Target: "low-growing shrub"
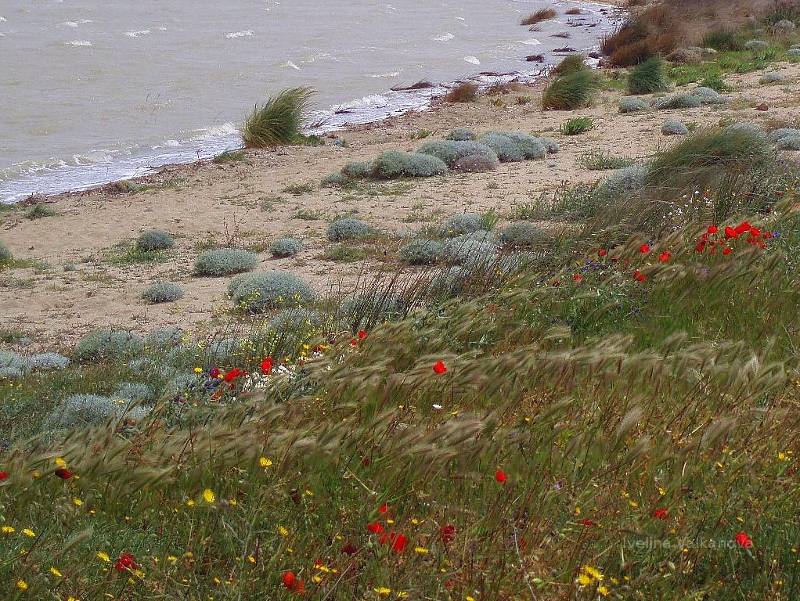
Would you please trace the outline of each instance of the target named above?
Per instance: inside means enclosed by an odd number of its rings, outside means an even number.
[[[765,50],[770,46],[766,41],[753,39],[748,41],[744,44],[744,49],[752,51],[758,51]]]
[[[293,238],[282,238],[274,241],[270,246],[270,252],[273,257],[280,258],[292,257],[298,254],[302,249],[302,243],[300,240]]]
[[[336,220],[331,223],[327,230],[327,238],[331,241],[335,242],[368,238],[376,234],[376,230],[371,226],[365,222],[355,218],[349,217],[345,217]]]
[[[635,95],[650,94],[663,91],[670,90],[671,84],[666,75],[664,60],[657,56],[649,59],[637,66],[633,68],[628,78],[628,94]]]
[[[167,327],[157,329],[150,332],[145,339],[145,346],[148,348],[161,350],[167,347],[173,347],[179,345],[183,340],[185,333],[180,327]]]
[[[257,106],[244,124],[241,131],[243,142],[247,148],[262,148],[297,143],[300,139],[304,116],[307,107],[314,92],[310,88],[298,87],[285,90],[272,97],[262,106]]]
[[[142,292],[142,298],[151,304],[155,304],[173,302],[181,299],[184,295],[183,289],[177,284],[170,282],[155,282]]]
[[[646,184],[649,171],[648,167],[641,165],[635,165],[621,169],[604,180],[600,187],[606,194],[616,196],[630,194],[642,189]]]
[[[586,69],[585,57],[581,54],[574,54],[564,58],[560,63],[553,68],[552,74],[559,75],[565,75]]]
[[[751,135],[756,136],[764,136],[764,133],[760,126],[754,123],[743,122],[739,122],[726,126],[725,129],[726,132],[745,132]]]
[[[539,142],[543,144],[548,154],[556,154],[560,151],[560,147],[557,141],[551,138],[547,137],[538,137]]]
[[[679,136],[686,135],[690,132],[686,125],[679,121],[672,119],[667,119],[663,124],[661,130],[662,134],[666,136],[679,135]]]
[[[57,214],[55,210],[47,204],[41,203],[34,204],[26,213],[25,217],[30,220],[35,220],[37,219],[55,216]]]
[[[174,239],[169,233],[158,230],[148,230],[140,234],[136,241],[136,248],[140,251],[145,252],[149,252],[168,249],[173,247],[175,243]]]
[[[462,82],[450,89],[444,98],[446,102],[459,103],[474,102],[477,98],[479,89],[478,85],[472,82]]]
[[[104,360],[130,356],[141,352],[144,347],[144,342],[140,336],[127,330],[100,329],[92,331],[79,340],[74,349],[73,356],[78,362],[85,362],[95,360]]]
[[[573,110],[590,106],[597,90],[597,83],[592,72],[588,70],[581,70],[564,76],[560,76],[550,83],[543,93],[542,105],[545,110],[551,109],[558,110]]]
[[[624,97],[619,100],[619,112],[623,114],[643,111],[648,109],[650,105],[644,100],[640,98]]]
[[[324,325],[327,320],[320,312],[303,308],[290,308],[281,310],[272,317],[269,323],[271,328],[278,332],[287,332],[291,333],[313,331],[318,329]]]
[[[32,367],[31,360],[15,352],[0,350],[0,379],[19,379],[29,372]]]
[[[486,239],[475,239],[466,235],[453,238],[446,241],[443,246],[443,257],[448,263],[469,266],[486,265],[496,260],[498,255],[497,246],[492,242]]]
[[[459,141],[467,141],[474,140],[478,137],[474,132],[468,129],[462,128],[458,128],[453,130],[444,137],[448,140]]]
[[[732,91],[733,88],[728,84],[720,74],[713,73],[706,76],[700,83],[700,87],[711,89],[719,93]]]
[[[800,149],[800,135],[792,135],[781,138],[777,141],[776,146],[778,150],[799,151]]]
[[[402,297],[389,291],[378,290],[358,294],[343,301],[338,314],[339,318],[354,332],[363,329],[370,329],[380,323],[404,317],[409,308],[409,303]]]
[[[451,168],[458,160],[467,156],[476,155],[485,157],[487,160],[496,162],[498,158],[495,152],[488,146],[476,141],[465,141],[437,140],[425,143],[419,148],[417,152],[435,157],[439,159]]]
[[[793,61],[793,62],[800,58],[800,48],[792,48],[786,51],[786,55],[789,59]]]
[[[399,251],[400,256],[403,261],[412,265],[429,265],[437,263],[441,260],[443,253],[443,244],[437,240],[415,239],[403,246]]]
[[[784,81],[786,79],[784,75],[776,72],[766,72],[759,78],[759,83],[763,85],[776,83]]]
[[[152,401],[155,395],[152,387],[144,383],[123,382],[118,384],[110,396],[114,399],[119,399],[131,401]]]
[[[290,273],[278,271],[240,274],[233,278],[228,287],[228,292],[235,305],[250,313],[259,313],[276,308],[301,306],[313,301],[314,295],[309,285],[299,277]]]
[[[769,140],[775,143],[786,137],[800,136],[800,129],[790,128],[779,128],[770,132],[768,135]]]
[[[33,355],[30,358],[30,363],[33,369],[38,370],[45,371],[62,370],[69,366],[70,361],[68,357],[55,352],[46,352]]]
[[[631,166],[635,162],[631,159],[613,156],[601,150],[584,153],[579,159],[580,164],[585,168],[589,170],[613,170],[620,169]]]
[[[469,155],[458,159],[453,165],[452,169],[457,172],[474,173],[481,173],[496,170],[500,163],[498,158],[492,158],[485,155]]]
[[[594,128],[594,121],[589,117],[577,117],[568,120],[561,125],[560,128],[561,133],[565,135],[578,135],[587,132]]]
[[[373,163],[372,176],[381,179],[393,179],[403,177],[430,177],[447,173],[447,165],[439,159],[429,155],[417,153],[411,153],[393,150],[389,150],[382,153]]]
[[[342,187],[346,185],[350,182],[350,179],[342,173],[338,172],[337,173],[333,173],[326,176],[321,180],[320,186],[323,188],[333,188]]]
[[[475,213],[460,213],[452,215],[444,220],[439,227],[439,233],[444,237],[454,237],[486,229],[482,215]]]
[[[520,25],[525,26],[531,26],[541,22],[555,18],[557,16],[557,12],[552,8],[542,8],[524,18],[520,21]]]
[[[373,165],[368,162],[352,161],[354,162],[348,162],[341,170],[342,175],[350,179],[365,179],[371,176],[373,169]]]
[[[543,158],[547,153],[547,149],[540,139],[520,132],[489,132],[480,137],[480,142],[493,150],[501,162],[518,162],[527,159],[534,159]]]
[[[511,223],[501,230],[500,241],[505,245],[512,248],[527,248],[539,246],[546,244],[550,239],[545,231],[529,222],[523,221],[520,221]]]
[[[729,99],[720,94],[715,90],[711,88],[703,86],[700,86],[691,91],[692,95],[699,98],[702,104],[725,104]]]
[[[706,33],[703,39],[702,43],[704,47],[711,48],[721,51],[736,51],[744,49],[744,43],[739,33],[729,29],[715,29]]]
[[[256,267],[258,263],[258,256],[252,252],[240,249],[228,248],[206,250],[196,258],[194,265],[194,275],[203,276],[219,277],[248,271]]]
[[[13,262],[13,254],[4,243],[0,240],[0,266],[9,264]]]
[[[141,420],[149,413],[150,409],[132,404],[123,400],[115,400],[107,396],[92,394],[74,394],[64,399],[60,406],[53,411],[46,421],[46,425],[51,429],[87,427],[104,423],[111,420],[128,419],[135,421]]]
[[[659,110],[695,108],[700,107],[703,103],[700,97],[692,94],[677,94],[656,99],[654,106]]]

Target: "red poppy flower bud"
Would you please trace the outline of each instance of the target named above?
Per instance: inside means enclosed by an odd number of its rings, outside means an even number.
[[[367,332],[364,330],[359,330],[357,334],[357,335],[360,340],[364,340],[367,336]]]
[[[119,572],[125,572],[133,570],[138,567],[135,561],[134,555],[130,553],[122,553],[117,560],[114,565],[114,569]]]
[[[658,258],[659,262],[663,263],[667,263],[670,259],[672,255],[669,251],[665,251],[660,254]]]
[[[593,520],[586,518],[582,519],[578,523],[586,527],[592,527],[596,526],[596,524]]]
[[[440,360],[433,364],[433,370],[435,373],[440,375],[445,373],[449,370],[448,369],[444,363],[444,362]]]
[[[735,539],[736,543],[741,547],[747,549],[751,548],[753,546],[753,542],[751,538],[744,532],[740,532],[736,534]]]
[[[270,375],[272,371],[274,363],[272,357],[265,357],[261,363],[261,373],[264,375]]]
[[[66,468],[59,468],[54,471],[54,473],[56,476],[64,480],[68,480],[75,476],[73,472]]]
[[[723,255],[729,255],[732,253],[732,249],[729,247],[727,247],[723,249]]]
[[[440,528],[440,538],[445,544],[449,544],[451,542],[455,539],[455,526],[451,524],[447,524]]]
[[[598,255],[599,257],[603,257],[607,256],[608,252],[606,249],[601,248],[601,249],[598,250]]]
[[[737,231],[733,228],[729,226],[726,226],[724,230],[726,239],[736,238],[739,236],[738,235]]]
[[[8,479],[9,475],[10,474],[6,471],[0,471],[0,481],[4,481],[4,480]]]
[[[637,281],[642,282],[646,281],[646,275],[641,272],[639,269],[635,270],[633,276]]]
[[[495,474],[495,478],[498,483],[505,484],[507,481],[507,477],[504,471],[499,469],[498,469]]]
[[[384,503],[378,509],[379,513],[384,514],[388,512],[388,505]]]
[[[668,510],[664,508],[658,508],[654,510],[652,515],[655,519],[664,520],[668,519]]]
[[[375,522],[367,524],[367,529],[371,532],[375,534],[379,534],[384,532],[384,528],[383,527],[380,523]]]
[[[709,234],[714,234],[718,233],[718,227],[714,225],[712,225],[708,227],[707,232]]]
[[[284,587],[292,591],[297,581],[295,574],[291,571],[285,571],[282,575],[282,582]]]
[[[651,250],[650,244],[645,243],[640,246],[639,251],[640,249],[640,253],[645,254],[649,253]]]

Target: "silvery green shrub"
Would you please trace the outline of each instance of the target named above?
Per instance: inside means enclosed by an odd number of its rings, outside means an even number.
[[[189,372],[176,375],[168,381],[164,388],[164,394],[173,397],[182,397],[192,392],[200,390],[201,386],[200,380],[196,374]]]
[[[142,298],[152,304],[173,302],[181,299],[184,295],[183,289],[177,284],[170,282],[155,282],[142,292]]]
[[[766,41],[754,39],[749,41],[744,44],[746,50],[754,51],[763,50],[767,49],[769,45]]]
[[[783,81],[786,79],[784,75],[776,72],[766,72],[760,77],[759,82],[761,85],[775,83]]]
[[[800,135],[795,135],[793,136],[787,136],[779,139],[776,146],[779,150],[783,150],[796,151],[800,150]]]
[[[746,122],[740,122],[729,125],[725,128],[725,132],[740,132],[755,136],[764,136],[764,132],[758,124]]]
[[[556,154],[560,151],[560,147],[557,141],[551,138],[547,137],[540,137],[536,139],[538,139],[544,146],[548,154]]]
[[[449,217],[442,222],[439,227],[439,233],[444,237],[453,237],[477,231],[486,229],[483,218],[480,214],[474,213],[459,213]]]
[[[175,327],[168,327],[154,330],[149,333],[145,339],[145,343],[146,347],[156,349],[162,349],[165,347],[172,347],[180,344],[184,336],[184,332],[181,328]]]
[[[656,109],[663,110],[671,109],[694,108],[700,107],[703,103],[702,99],[698,96],[691,94],[676,94],[656,99],[654,106]]]
[[[645,186],[649,171],[647,167],[642,165],[634,165],[619,170],[607,178],[601,185],[601,189],[610,195],[627,194],[641,190]]]
[[[227,362],[236,352],[240,346],[240,340],[233,337],[217,339],[212,340],[208,345],[206,349],[206,358],[213,364]]]
[[[462,265],[469,267],[483,265],[493,262],[497,259],[498,254],[496,245],[486,240],[475,240],[465,236],[460,236],[446,241],[443,250],[443,257],[448,263]]]
[[[619,102],[619,112],[623,114],[643,111],[649,109],[649,104],[644,99],[636,97],[622,97]]]
[[[70,360],[65,356],[55,352],[46,352],[31,356],[30,360],[32,368],[36,370],[48,371],[51,370],[62,370],[69,366]]]
[[[452,167],[459,159],[473,155],[477,155],[482,156],[489,160],[497,161],[497,156],[493,150],[485,145],[475,141],[434,140],[424,144],[417,150],[420,153],[436,157],[445,163],[448,167]]]
[[[476,134],[472,131],[468,129],[464,128],[457,128],[448,133],[445,139],[449,140],[460,141],[467,141],[474,140],[477,138]]]
[[[270,247],[270,252],[273,257],[282,258],[296,256],[302,249],[302,243],[300,240],[293,238],[281,238],[273,242]]]
[[[439,159],[429,155],[418,153],[410,153],[393,150],[384,152],[376,158],[373,164],[372,176],[379,179],[394,179],[402,177],[430,177],[447,173],[447,165]]]
[[[347,184],[350,178],[349,178],[342,173],[338,172],[327,175],[327,176],[322,179],[321,183],[321,187],[326,188],[330,188],[341,187]]]
[[[130,419],[137,421],[146,416],[151,409],[135,406],[129,401],[112,399],[106,396],[91,394],[75,394],[67,397],[50,415],[46,421],[49,428],[68,428],[97,425],[113,419]]]
[[[400,256],[403,261],[412,265],[430,265],[436,263],[441,260],[443,251],[443,244],[437,240],[415,239],[404,245],[399,252]]]
[[[522,151],[525,159],[540,159],[545,157],[550,151],[545,143],[542,139],[535,137],[523,132],[500,132],[515,142]]]
[[[678,135],[681,136],[686,135],[690,132],[687,126],[681,122],[673,119],[667,119],[663,124],[661,130],[662,134],[666,136]]]
[[[691,91],[691,95],[700,99],[701,104],[723,104],[727,103],[729,99],[725,96],[722,95],[717,91],[712,88],[701,86]]]
[[[121,382],[111,394],[111,398],[116,400],[141,401],[152,401],[154,397],[154,391],[152,387],[144,383]]]
[[[309,285],[299,277],[290,273],[278,271],[269,271],[260,273],[242,274],[238,275],[229,283],[228,290],[229,294],[236,305],[251,313],[259,313],[270,309],[305,305],[314,300],[314,295]]]
[[[800,136],[800,129],[790,128],[780,128],[776,129],[769,133],[768,138],[773,142],[777,142],[783,138],[795,136]]]
[[[492,159],[486,156],[480,155],[468,155],[457,160],[452,167],[453,171],[468,173],[481,173],[496,170],[499,166],[499,161],[496,157]]]
[[[316,330],[320,328],[326,322],[323,316],[320,312],[303,308],[292,308],[282,310],[275,314],[270,321],[270,327],[278,332],[290,332]]]
[[[329,226],[327,232],[327,238],[331,241],[336,242],[366,238],[375,234],[376,230],[371,226],[365,222],[355,218],[349,217],[345,217],[333,221]]]
[[[255,253],[245,250],[230,248],[219,248],[205,251],[199,255],[195,261],[194,268],[194,275],[218,277],[244,272],[255,268],[258,263],[258,257]]]
[[[428,285],[428,290],[432,295],[437,296],[449,297],[457,295],[463,290],[472,273],[471,269],[461,266],[453,266],[444,268],[433,276]]]
[[[800,58],[800,48],[790,48],[786,53],[787,57],[791,58],[792,59],[796,59]]]
[[[539,227],[529,222],[523,221],[519,221],[508,224],[501,232],[500,239],[503,244],[515,248],[524,248],[541,245],[548,242],[549,236]]]
[[[16,353],[9,351],[0,350],[0,379],[19,379],[26,375],[32,367],[30,359]]]
[[[368,162],[349,162],[341,169],[341,174],[350,179],[364,179],[371,176],[373,169],[373,165]]]
[[[13,255],[6,245],[0,240],[0,265],[11,263],[13,260]]]
[[[92,331],[78,341],[74,350],[74,358],[81,362],[96,360],[111,359],[139,354],[144,349],[144,342],[140,336],[129,331],[123,330],[100,329]]]
[[[547,150],[543,143],[536,138],[519,132],[488,132],[479,139],[480,142],[490,147],[497,155],[501,162],[518,162],[528,159],[541,158],[546,155]]]
[[[175,243],[174,239],[169,233],[159,230],[148,230],[140,234],[136,242],[136,246],[138,250],[145,252],[168,249],[173,247]]]

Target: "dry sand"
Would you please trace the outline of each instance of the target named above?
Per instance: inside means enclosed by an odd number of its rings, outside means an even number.
[[[351,289],[359,274],[392,265],[401,237],[454,212],[494,210],[506,220],[516,204],[530,202],[566,183],[593,182],[609,174],[582,168],[579,157],[590,151],[604,151],[613,155],[644,159],[676,139],[662,137],[660,130],[666,117],[706,126],[728,121],[761,123],[795,120],[800,64],[778,66],[786,81],[770,86],[758,85],[759,73],[727,77],[735,88],[730,104],[692,109],[619,115],[616,106],[622,92],[603,92],[593,108],[572,112],[540,111],[540,85],[502,96],[503,106],[493,105],[495,98],[483,96],[476,103],[438,106],[429,112],[412,114],[337,134],[349,146],[295,147],[249,152],[245,161],[221,165],[207,163],[163,168],[158,174],[137,181],[153,188],[135,193],[114,191],[111,187],[48,199],[58,216],[34,220],[26,219],[22,208],[0,214],[0,236],[18,259],[34,259],[38,265],[0,271],[1,330],[21,330],[34,339],[33,348],[59,349],[94,328],[114,326],[144,332],[173,324],[189,328],[217,323],[231,308],[225,294],[229,278],[192,278],[192,263],[202,245],[231,243],[260,250],[260,269],[290,270],[309,280],[318,291]],[[489,130],[518,130],[552,136],[561,144],[561,152],[543,160],[506,164],[489,174],[455,174],[422,180],[366,185],[354,192],[319,188],[320,180],[352,160],[367,160],[388,149],[412,150],[422,143],[414,137],[423,129],[432,132],[431,138],[441,137],[455,127],[468,127],[479,133]],[[324,232],[332,216],[350,212],[391,234],[391,239],[372,249],[370,259],[345,265],[320,258],[329,245]],[[115,266],[107,261],[113,245],[134,239],[143,229],[159,228],[175,234],[178,243],[162,263]],[[171,304],[147,305],[140,298],[142,290],[156,279],[178,282],[186,291],[184,299]],[[305,248],[296,258],[274,260],[266,249],[270,241],[286,235],[303,237]],[[596,127],[586,134],[568,137],[557,132],[560,125],[573,116],[592,116]],[[286,191],[287,186],[310,185],[311,191],[295,194]],[[320,217],[315,220],[297,218],[300,211]],[[754,108],[762,101],[770,106],[765,113]],[[530,104],[516,104],[517,97],[530,97]]]

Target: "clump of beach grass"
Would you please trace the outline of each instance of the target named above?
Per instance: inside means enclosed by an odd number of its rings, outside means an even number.
[[[665,68],[665,61],[659,57],[653,57],[633,68],[628,77],[628,94],[635,95],[650,94],[665,91],[671,89],[671,83],[666,75]]]
[[[581,70],[557,78],[548,85],[543,94],[542,103],[543,109],[564,110],[573,110],[589,106],[592,102],[597,90],[597,83],[593,74],[587,70]]]
[[[448,91],[444,98],[446,102],[457,103],[462,103],[473,102],[477,99],[479,89],[478,85],[472,82],[461,82]]]
[[[301,130],[307,108],[314,93],[313,89],[306,87],[297,87],[285,90],[268,99],[264,105],[256,106],[241,128],[241,133],[244,144],[247,148],[263,148],[294,144],[300,140],[302,135]]]
[[[542,8],[527,16],[520,21],[520,25],[525,26],[531,26],[547,20],[553,19],[557,16],[557,12],[552,8]]]
[[[572,136],[588,132],[594,128],[594,123],[591,117],[577,117],[568,120],[561,125],[560,128],[561,133],[565,135]]]
[[[552,74],[557,75],[565,75],[587,69],[587,66],[585,62],[585,58],[583,54],[573,54],[566,57],[552,70]]]

